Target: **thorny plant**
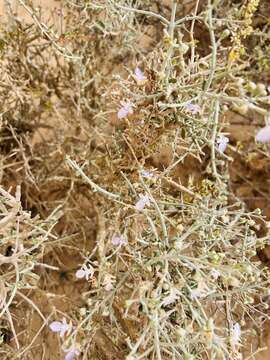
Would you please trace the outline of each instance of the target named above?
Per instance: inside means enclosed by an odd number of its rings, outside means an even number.
[[[52,233],[53,228],[58,219],[55,214],[43,221],[37,218],[32,218],[30,213],[23,210],[21,204],[21,190],[18,185],[15,196],[13,196],[0,187],[0,205],[1,209],[0,232],[1,240],[0,244],[1,250],[0,262],[1,268],[1,298],[0,311],[1,323],[6,326],[8,324],[12,331],[17,349],[19,352],[20,344],[16,334],[15,327],[10,308],[16,306],[19,299],[27,301],[39,315],[45,324],[47,321],[40,310],[25,294],[35,288],[38,282],[39,276],[34,270],[38,268],[49,268],[55,270],[58,268],[47,265],[41,260],[45,252],[45,246],[52,239],[56,238]]]
[[[253,56],[244,51],[242,42],[251,34],[250,26],[259,2],[251,0],[242,5],[232,6],[230,1],[196,1],[190,13],[181,14],[177,0],[164,7],[161,1],[66,1],[65,6],[54,14],[59,20],[61,29],[46,24],[41,10],[29,2],[17,0],[31,19],[31,25],[27,25],[14,15],[8,0],[9,28],[3,29],[1,37],[1,98],[2,104],[1,143],[4,182],[8,184],[16,170],[16,181],[21,180],[26,206],[34,206],[44,219],[54,208],[61,207],[64,225],[51,234],[52,225],[44,229],[51,222],[32,219],[20,207],[19,199],[1,190],[4,217],[12,226],[6,227],[1,241],[4,246],[11,241],[13,254],[7,258],[2,255],[2,314],[10,325],[18,349],[20,344],[10,309],[17,296],[23,296],[45,318],[35,304],[20,289],[29,288],[27,277],[36,277],[35,266],[43,266],[54,271],[56,267],[40,262],[45,243],[51,236],[59,238],[48,249],[56,258],[56,249],[72,248],[80,252],[82,261],[74,272],[75,279],[87,283],[87,290],[81,295],[86,305],[72,309],[72,321],[68,324],[63,316],[48,323],[50,330],[60,335],[66,360],[81,355],[83,359],[98,358],[98,351],[110,352],[113,358],[132,360],[145,359],[241,359],[243,348],[250,358],[261,349],[247,343],[255,335],[250,323],[257,329],[268,319],[269,271],[256,257],[257,252],[269,244],[269,225],[258,210],[250,213],[230,191],[228,166],[230,151],[238,151],[230,142],[230,134],[223,130],[222,118],[228,109],[244,114],[251,111],[268,121],[270,97],[266,85],[245,77]],[[80,221],[76,215],[83,195],[95,212],[96,235],[93,240],[88,233],[88,214]],[[255,136],[258,142],[269,142],[269,125]],[[197,26],[206,35],[206,44],[199,44]],[[42,128],[52,132],[50,141],[43,139]],[[31,344],[19,352],[20,356],[31,350]],[[40,131],[41,140],[37,143],[33,140]],[[8,200],[10,212],[4,206]]]

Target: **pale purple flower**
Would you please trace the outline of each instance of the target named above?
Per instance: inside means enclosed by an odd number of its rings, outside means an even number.
[[[265,126],[264,128],[260,129],[258,133],[257,133],[255,137],[256,141],[261,142],[263,143],[268,142],[270,141],[270,125]]]
[[[185,109],[193,114],[196,114],[200,112],[201,111],[201,107],[197,104],[188,103],[184,105],[184,107]]]
[[[127,243],[127,241],[125,237],[121,235],[114,235],[112,238],[111,243],[115,246],[119,246],[126,245]]]
[[[118,119],[122,119],[128,116],[128,115],[133,113],[133,108],[132,110],[133,104],[130,102],[121,102],[122,107],[119,110],[117,114]]]
[[[64,359],[65,360],[72,360],[77,356],[81,353],[80,352],[79,350],[75,348],[72,348],[68,350],[63,350],[68,353],[66,355]]]
[[[145,206],[150,206],[150,199],[148,195],[144,195],[140,194],[139,196],[140,198],[135,205],[136,210],[141,211],[143,210]]]
[[[134,73],[136,77],[136,80],[139,82],[143,82],[147,80],[146,76],[143,73],[139,67],[136,67]]]
[[[241,328],[239,324],[240,323],[235,323],[232,328],[231,337],[231,341],[234,346],[239,344],[241,340]]]
[[[78,279],[86,278],[86,280],[88,280],[90,276],[91,279],[94,273],[94,268],[90,265],[88,265],[88,267],[84,264],[81,269],[77,270],[77,271],[75,275]]]
[[[141,173],[142,176],[146,178],[153,178],[154,177],[154,173],[150,171],[146,170],[142,170]]]
[[[62,322],[55,321],[53,322],[49,325],[50,329],[54,332],[59,332],[61,337],[65,336],[65,333],[71,330],[72,328],[72,323],[68,324],[67,323],[65,318],[63,318]]]
[[[222,134],[218,140],[217,139],[218,146],[218,150],[222,153],[224,153],[225,149],[226,151],[227,145],[229,142],[229,138],[228,138],[223,135]]]

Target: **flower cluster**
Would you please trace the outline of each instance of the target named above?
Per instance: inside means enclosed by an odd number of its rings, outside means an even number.
[[[132,102],[128,101],[127,102],[121,101],[120,104],[121,104],[121,108],[118,111],[117,116],[119,120],[123,119],[127,117],[131,114],[133,114],[133,109],[134,105]],[[143,73],[139,67],[136,67],[134,71],[134,77],[138,85],[143,85],[146,83],[147,79],[147,78]]]
[[[50,324],[49,326],[52,331],[58,333],[60,333],[60,337],[63,337],[71,332],[72,328],[72,323],[71,321],[68,325],[65,318],[63,318],[62,322],[55,321]],[[80,354],[80,351],[74,346],[70,347],[72,348],[67,349],[63,349],[65,353],[66,352],[67,353],[64,359],[65,360],[73,360],[76,356]]]

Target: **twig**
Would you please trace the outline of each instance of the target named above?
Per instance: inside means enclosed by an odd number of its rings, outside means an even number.
[[[184,186],[170,179],[164,177],[164,180],[171,185],[175,187],[181,191],[186,193],[196,198],[201,199],[201,196],[193,192]]]
[[[210,36],[211,43],[212,49],[210,73],[209,77],[204,89],[206,91],[208,91],[212,83],[216,69],[216,65],[217,49],[214,31],[213,25],[212,16],[213,7],[211,3],[211,0],[208,0],[208,19],[209,23],[208,25]]]
[[[76,162],[70,159],[69,156],[66,156],[66,160],[70,167],[76,170],[81,177],[91,186],[94,192],[98,192],[108,197],[114,198],[118,198],[120,196],[115,194],[114,194],[102,188],[93,182],[83,171]]]
[[[193,67],[195,55],[194,37],[194,31],[195,21],[197,17],[198,5],[199,7],[200,0],[197,0],[196,3],[194,11],[194,19],[193,17],[190,31],[191,45],[191,58],[190,63],[191,67]]]
[[[115,2],[115,6],[117,6],[119,8],[124,10],[133,12],[157,18],[163,22],[164,24],[168,25],[171,23],[168,20],[159,14],[155,13],[151,11],[147,11],[138,9],[125,6],[120,5],[116,3]]]
[[[45,24],[40,22],[35,14],[31,9],[31,8],[27,6],[23,0],[18,0],[19,2],[28,13],[44,35],[49,39],[58,52],[66,58],[71,60],[80,59],[80,57],[72,55],[68,55],[65,51],[68,49],[60,47],[49,33],[49,29]],[[56,37],[54,33],[53,35]]]
[[[216,159],[215,155],[216,149],[216,139],[218,123],[219,115],[219,107],[220,105],[218,100],[215,101],[213,120],[214,124],[213,125],[211,143],[211,158],[213,174],[215,178],[219,181],[220,181],[220,178],[217,172],[216,163]]]
[[[177,2],[173,2],[172,6],[170,24],[169,22],[169,27],[168,31],[169,31],[170,42],[170,46],[167,53],[166,60],[163,65],[163,71],[161,71],[166,73],[166,83],[168,87],[169,75],[170,77],[171,66],[169,66],[169,64],[173,55],[174,51],[174,39],[175,19],[177,6]]]

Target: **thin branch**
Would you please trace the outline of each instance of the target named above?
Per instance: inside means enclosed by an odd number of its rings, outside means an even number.
[[[147,11],[138,9],[125,6],[120,5],[116,3],[115,2],[115,6],[119,8],[124,10],[133,12],[141,14],[148,16],[154,17],[160,20],[166,25],[170,25],[170,22],[165,18],[161,15],[153,12],[151,11]]]
[[[69,156],[66,156],[66,160],[70,167],[77,171],[77,172],[92,188],[94,192],[98,192],[108,197],[113,198],[117,198],[120,196],[115,194],[114,194],[102,188],[98,185],[93,182],[83,171],[76,162],[70,159]]]

